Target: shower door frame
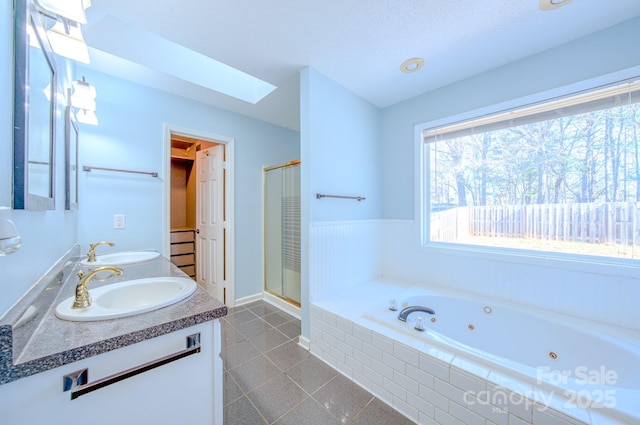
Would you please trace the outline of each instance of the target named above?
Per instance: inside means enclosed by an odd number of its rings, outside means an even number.
[[[266,218],[267,220],[266,212],[267,192],[266,188],[267,180],[266,176],[268,171],[284,168],[299,167],[301,163],[301,159],[297,159],[282,164],[266,167],[263,168],[263,240],[263,291],[268,294],[294,306],[299,309],[301,307],[301,303],[291,298],[284,296],[284,294],[278,294],[272,291],[267,288],[267,251],[266,247],[267,243],[266,231],[267,227]]]

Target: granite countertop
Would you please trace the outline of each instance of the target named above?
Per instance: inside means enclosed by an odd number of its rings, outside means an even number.
[[[223,303],[213,297],[199,285],[194,294],[182,301],[150,312],[123,318],[89,322],[78,322],[62,320],[56,317],[54,310],[58,303],[74,295],[78,280],[77,273],[80,269],[87,272],[88,268],[80,265],[79,248],[75,246],[42,278],[0,320],[0,385],[60,366],[185,328],[225,316],[228,310]],[[93,280],[89,285],[89,290],[102,286],[126,280],[154,277],[173,276],[188,277],[181,270],[161,255],[156,259],[142,263],[121,266],[124,275],[111,277],[103,281]]]

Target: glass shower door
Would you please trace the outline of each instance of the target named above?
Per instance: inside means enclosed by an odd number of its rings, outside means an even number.
[[[264,208],[265,256],[265,290],[296,305],[300,306],[300,175],[299,162],[265,169],[265,204]]]

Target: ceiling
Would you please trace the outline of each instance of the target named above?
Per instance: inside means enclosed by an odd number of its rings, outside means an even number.
[[[83,29],[92,59],[89,68],[295,130],[299,130],[299,71],[309,66],[375,105],[383,108],[434,89],[509,63],[595,32],[640,15],[640,0],[575,0],[555,10],[543,11],[538,7],[539,0],[273,0],[267,1],[245,0],[92,0],[92,7],[87,10],[88,22]],[[205,87],[198,81],[180,73],[169,72],[158,63],[182,64],[186,69],[199,67],[193,57],[212,58],[278,87],[255,105]],[[409,75],[400,71],[401,62],[412,57],[424,57],[424,69]]]

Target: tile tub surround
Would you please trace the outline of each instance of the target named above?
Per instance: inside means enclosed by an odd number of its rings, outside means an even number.
[[[605,416],[607,409],[583,409],[567,404],[565,400],[546,394],[540,397],[535,387],[517,379],[434,346],[416,343],[414,338],[394,334],[361,316],[377,307],[386,308],[388,300],[396,296],[401,290],[397,283],[380,280],[361,285],[316,301],[311,305],[311,351],[330,365],[376,396],[419,424],[498,424],[604,425],[623,424]],[[534,394],[535,401],[521,394]]]
[[[78,281],[77,273],[80,269],[80,248],[76,246],[63,256],[0,320],[0,385],[60,366],[218,318],[225,316],[227,312],[226,306],[209,295],[207,291],[199,286],[194,294],[181,302],[153,311],[125,318],[92,322],[75,322],[58,319],[53,311],[59,302],[73,295]],[[151,277],[187,276],[163,256],[147,262],[122,266],[124,274],[101,281],[94,279],[90,284],[89,290],[105,285],[127,280]]]

